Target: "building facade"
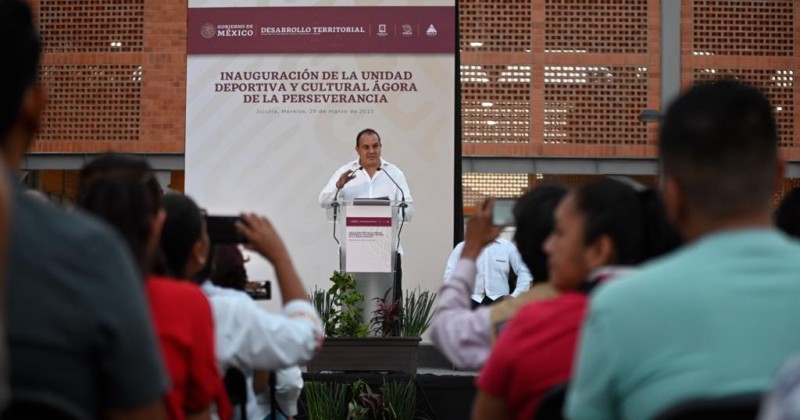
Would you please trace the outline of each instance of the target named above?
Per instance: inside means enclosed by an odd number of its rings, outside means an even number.
[[[641,121],[642,117],[665,108],[680,91],[694,83],[735,76],[762,89],[772,101],[780,129],[780,151],[790,164],[783,191],[800,185],[800,133],[794,128],[800,112],[795,74],[800,68],[799,42],[800,24],[797,1],[787,0],[459,0],[461,93],[460,97],[463,201],[466,211],[481,195],[516,196],[539,181],[556,178],[575,185],[602,175],[628,176],[648,186],[657,184],[657,122]],[[40,78],[49,85],[51,102],[38,141],[25,163],[27,183],[55,197],[74,197],[75,170],[94,154],[111,151],[147,154],[164,186],[182,191],[185,120],[186,27],[187,1],[170,0],[33,0],[45,48]]]

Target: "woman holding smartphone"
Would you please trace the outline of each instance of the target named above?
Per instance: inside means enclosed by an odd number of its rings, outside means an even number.
[[[658,196],[651,191],[635,192],[632,187],[611,179],[605,179],[585,185],[570,193],[558,206],[555,213],[555,227],[544,245],[550,272],[550,284],[560,292],[557,298],[528,304],[511,321],[498,340],[478,379],[479,393],[472,413],[475,419],[533,418],[541,398],[550,387],[570,380],[573,357],[588,301],[588,293],[599,284],[621,276],[633,266],[646,259],[662,253],[676,245],[676,237],[667,226]],[[491,236],[492,228],[480,221],[470,225],[478,235]],[[479,219],[487,216],[479,213]]]

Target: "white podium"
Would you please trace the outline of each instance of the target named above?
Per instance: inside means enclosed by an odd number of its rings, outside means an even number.
[[[355,199],[335,201],[325,209],[328,220],[334,223],[334,236],[339,245],[339,271],[355,274],[358,292],[365,294],[363,321],[368,324],[373,312],[377,307],[376,297],[383,297],[386,291],[391,288],[395,299],[402,299],[402,284],[396,276],[397,249],[399,245],[398,231],[402,218],[404,203],[385,199]]]

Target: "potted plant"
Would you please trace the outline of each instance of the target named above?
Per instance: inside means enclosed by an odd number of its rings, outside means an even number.
[[[305,383],[303,392],[305,396],[305,408],[309,420],[334,420],[345,419],[347,415],[347,385],[343,383],[330,383],[310,381]]]
[[[355,277],[351,274],[335,272],[331,278],[333,285],[328,291],[317,290],[313,291],[313,301],[322,318],[325,328],[326,338],[322,349],[307,366],[308,373],[316,373],[322,371],[396,371],[415,375],[417,368],[417,353],[422,334],[429,325],[435,293],[416,291],[406,293],[405,303],[388,301],[391,289],[381,298],[377,298],[379,304],[370,323],[376,336],[366,337],[368,327],[360,321],[362,314],[360,305],[365,297],[355,290]]]
[[[415,384],[415,380],[413,377],[406,382],[396,381],[386,381],[384,377],[384,383],[382,389],[383,400],[390,418],[398,420],[415,418],[414,415],[417,403],[417,392]]]
[[[348,420],[405,420],[414,418],[416,406],[416,390],[413,377],[407,381],[388,381],[384,377],[379,392],[374,392],[370,386],[362,380],[358,380],[353,383],[353,399],[348,406]]]
[[[400,336],[403,322],[403,307],[399,301],[388,301],[388,295],[392,292],[391,288],[387,290],[382,298],[373,298],[377,303],[377,307],[374,313],[369,326],[373,328],[373,332],[377,336],[381,337]]]
[[[356,380],[349,386],[343,383],[335,382],[329,382],[309,381],[305,383],[303,406],[309,420],[408,420],[421,417],[415,416],[417,401],[417,393],[414,377],[407,380],[387,380],[384,376],[381,387],[375,391],[368,383],[361,379]]]
[[[325,330],[326,337],[363,337],[367,335],[368,329],[366,325],[361,322],[362,313],[361,304],[364,300],[364,295],[356,291],[356,278],[351,274],[335,271],[330,279],[333,284],[327,291],[317,289],[312,293],[314,305],[321,317]]]
[[[433,313],[433,306],[436,296],[436,292],[424,291],[418,288],[412,291],[406,291],[404,301],[402,307],[403,311],[402,330],[402,336],[407,337],[421,337],[424,332],[430,327]]]

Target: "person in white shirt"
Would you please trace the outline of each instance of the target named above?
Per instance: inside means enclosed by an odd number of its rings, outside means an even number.
[[[297,415],[296,398],[302,388],[302,380],[297,365],[304,364],[312,358],[323,341],[322,325],[319,316],[310,301],[281,239],[267,218],[246,213],[237,225],[249,247],[263,256],[273,264],[284,305],[282,314],[270,313],[259,307],[245,292],[226,287],[220,287],[207,280],[201,284],[202,290],[209,300],[214,318],[216,353],[217,361],[222,372],[233,366],[245,374],[247,381],[247,418],[260,420],[270,413],[269,398],[257,400],[254,392],[253,377],[255,371],[277,371],[276,397],[278,402],[277,414]]]
[[[357,134],[355,150],[359,157],[340,167],[331,177],[319,195],[319,203],[324,208],[330,207],[333,202],[365,198],[385,198],[402,204],[400,217],[405,221],[409,221],[413,212],[413,199],[405,176],[400,168],[386,161],[381,158],[381,139],[378,133],[370,127],[362,130]],[[401,298],[402,272],[401,257],[403,250],[400,244],[398,234],[397,253],[395,261],[394,300]]]
[[[270,418],[271,408],[270,393],[268,389],[257,395],[253,377],[256,371],[269,371],[286,364],[268,354],[273,351],[269,345],[280,346],[284,340],[280,338],[272,340],[263,332],[283,328],[279,325],[269,326],[281,315],[271,314],[260,308],[245,292],[218,286],[207,280],[200,287],[210,302],[215,322],[215,333],[217,360],[223,372],[233,366],[244,373],[247,381],[247,420],[260,420]],[[303,382],[300,368],[296,365],[275,370],[277,377],[276,383],[277,419],[298,415],[297,402],[303,386]],[[253,344],[258,350],[249,349],[249,344]],[[239,414],[239,410],[234,410],[234,417]]]
[[[375,130],[367,128],[357,134],[355,150],[359,157],[345,164],[334,173],[319,195],[319,202],[323,207],[327,207],[336,200],[350,200],[358,198],[387,198],[394,201],[403,202],[408,205],[405,209],[405,216],[407,221],[413,211],[413,199],[407,182],[403,173],[397,166],[386,161],[381,158],[381,138]]]
[[[498,237],[490,244],[484,248],[478,257],[476,263],[477,273],[473,293],[471,297],[474,306],[490,304],[508,295],[515,297],[528,290],[533,279],[530,271],[523,261],[517,247],[511,242],[503,238]],[[448,281],[454,268],[460,257],[464,246],[463,240],[455,247],[448,260],[444,275],[444,280]],[[517,277],[515,289],[511,292],[509,282],[509,274],[512,268]]]

